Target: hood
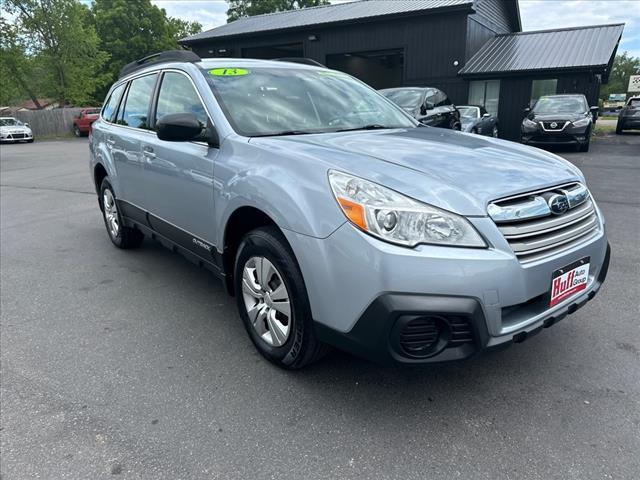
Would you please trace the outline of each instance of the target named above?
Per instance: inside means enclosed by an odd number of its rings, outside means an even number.
[[[436,128],[419,128],[335,133],[266,138],[256,139],[266,148],[285,149],[295,156],[311,157],[329,164],[330,168],[334,168],[375,181],[424,202],[468,216],[486,216],[488,202],[502,197],[572,181],[584,181],[578,169],[556,155],[512,142]]]
[[[544,121],[544,122],[549,121],[559,120],[564,121],[568,121],[572,122],[580,119],[586,117],[585,113],[566,113],[540,114],[533,112],[528,115],[529,119],[537,122]]]

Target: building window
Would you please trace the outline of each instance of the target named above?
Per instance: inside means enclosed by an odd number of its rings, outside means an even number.
[[[542,96],[548,95],[552,95],[556,94],[557,90],[557,79],[544,79],[542,80],[533,80],[532,84],[531,95],[531,102],[532,104],[536,101]]]
[[[468,101],[470,105],[482,106],[492,115],[498,115],[500,85],[500,80],[484,80],[482,81],[471,81],[470,84]]]

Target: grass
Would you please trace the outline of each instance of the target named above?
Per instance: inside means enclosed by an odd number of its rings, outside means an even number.
[[[616,120],[619,118],[616,116],[606,115],[602,115],[598,117],[598,120],[602,119],[607,120]]]
[[[611,134],[615,133],[616,127],[616,125],[605,125],[598,123],[597,122],[594,131],[594,136],[596,137],[600,137]]]

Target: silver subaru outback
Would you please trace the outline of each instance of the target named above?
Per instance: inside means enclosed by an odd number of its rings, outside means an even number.
[[[191,52],[164,52],[127,65],[110,91],[90,138],[90,166],[108,235],[117,248],[140,247],[144,237],[154,239],[218,275],[237,300],[239,314],[254,345],[267,359],[284,368],[297,369],[319,358],[330,345],[382,363],[428,364],[463,360],[489,349],[523,340],[569,315],[593,298],[605,279],[610,258],[604,219],[579,169],[556,155],[512,142],[423,126],[370,87],[348,75],[306,62],[265,61],[242,59],[201,59]]]

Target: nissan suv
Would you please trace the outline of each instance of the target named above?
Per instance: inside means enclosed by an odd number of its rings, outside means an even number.
[[[157,241],[220,276],[230,295],[235,295],[239,314],[254,345],[267,359],[284,368],[299,368],[320,357],[330,345],[382,363],[427,364],[464,360],[483,351],[521,341],[568,316],[594,297],[606,277],[609,255],[604,219],[579,169],[554,154],[502,140],[425,127],[379,93],[345,73],[303,63],[241,59],[202,59],[190,52],[167,52],[127,65],[111,89],[90,136],[90,166],[108,235],[116,248],[138,248],[146,237]]]
[[[590,146],[590,140],[598,110],[597,106],[589,107],[586,97],[582,94],[543,95],[535,103],[533,108],[525,108],[526,117],[522,120],[521,131],[521,143],[535,146],[574,145],[578,151],[587,152]]]

